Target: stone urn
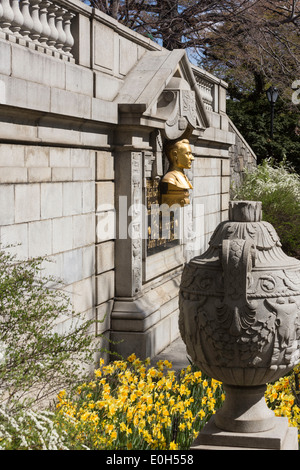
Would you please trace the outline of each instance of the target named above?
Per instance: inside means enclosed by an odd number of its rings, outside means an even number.
[[[291,370],[300,360],[299,356],[300,324],[300,261],[286,255],[282,250],[280,241],[273,226],[261,220],[262,207],[261,202],[243,201],[231,201],[229,209],[229,220],[219,224],[211,238],[208,250],[200,256],[194,258],[185,266],[182,277],[179,302],[180,311],[179,322],[180,333],[193,362],[207,375],[222,382],[225,388],[226,396],[223,406],[214,417],[215,426],[223,430],[233,432],[259,432],[273,429],[276,418],[273,411],[269,410],[264,399],[266,383],[276,380]]]

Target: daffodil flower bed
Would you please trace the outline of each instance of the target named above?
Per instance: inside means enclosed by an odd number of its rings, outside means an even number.
[[[26,409],[11,413],[0,405],[0,450],[73,450],[78,449],[121,450],[131,449],[135,450],[188,449],[196,436],[211,416],[221,407],[225,397],[220,382],[206,377],[192,365],[175,374],[169,361],[158,362],[156,367],[151,367],[149,360],[141,361],[132,354],[126,361],[115,361],[105,366],[101,359],[99,369],[95,370],[94,379],[77,387],[76,393],[69,396],[65,391],[61,391],[58,396],[56,412],[48,411],[34,412]],[[267,386],[265,397],[268,406],[279,416],[287,416],[290,426],[300,427],[300,364],[290,374]]]
[[[135,450],[188,449],[203,426],[222,404],[225,397],[220,382],[204,377],[201,372],[189,366],[177,375],[169,361],[159,361],[155,367],[151,367],[149,360],[141,361],[133,354],[123,361],[115,361],[106,365],[100,360],[100,367],[95,371],[93,380],[78,386],[76,396],[69,398],[64,390],[59,393],[57,407],[62,426],[72,438],[72,448],[79,448],[83,446],[89,449],[122,450],[131,449]]]

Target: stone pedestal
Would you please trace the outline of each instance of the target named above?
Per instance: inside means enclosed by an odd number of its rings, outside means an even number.
[[[266,388],[265,385],[249,387],[230,386],[223,384],[226,395],[225,401],[221,409],[215,414],[215,423],[219,429],[231,432],[254,433],[270,430],[274,428],[276,418],[274,412],[268,408],[264,396]]]
[[[192,445],[190,450],[298,450],[298,433],[297,428],[288,427],[288,419],[283,417],[276,417],[274,421],[274,427],[270,430],[252,433],[223,431],[215,425],[215,415],[213,415],[198,436]]]

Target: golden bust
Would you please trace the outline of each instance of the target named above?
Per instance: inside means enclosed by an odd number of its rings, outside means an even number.
[[[190,169],[194,158],[191,151],[191,147],[188,139],[167,143],[164,150],[169,161],[169,168],[167,173],[163,177],[161,181],[161,188],[162,202],[171,206],[178,203],[181,207],[190,203],[189,196],[189,189],[193,189],[192,185],[184,173],[184,169]]]

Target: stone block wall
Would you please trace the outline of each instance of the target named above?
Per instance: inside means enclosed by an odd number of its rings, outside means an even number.
[[[115,291],[114,274],[115,263],[114,254],[114,240],[104,240],[97,236],[96,219],[97,207],[105,202],[114,205],[114,171],[113,158],[110,152],[86,149],[15,144],[0,144],[0,241],[3,246],[12,245],[8,250],[19,259],[45,257],[42,266],[46,273],[64,282],[65,290],[70,298],[75,312],[85,314],[86,318],[95,318],[95,338],[110,330],[110,319]]]
[[[235,141],[233,146],[229,150],[231,172],[231,184],[233,188],[237,187],[241,184],[243,179],[243,175],[245,171],[250,171],[256,167],[257,162],[257,158],[250,146],[249,146],[232,121],[230,121],[230,129],[235,135]]]
[[[201,216],[201,222],[198,223],[201,230],[200,253],[208,246],[209,240],[216,226],[223,220],[227,218],[227,213],[229,200],[230,170],[228,159],[205,157],[200,157],[195,160],[193,184],[194,186],[193,199],[195,203],[200,206],[199,211],[199,219]]]
[[[95,272],[96,278],[96,283],[95,290],[97,302],[96,311],[96,335],[103,334],[111,329],[111,314],[113,307],[113,301],[115,294],[115,241],[114,243],[115,234],[113,226],[107,226],[107,231],[103,234],[96,230],[96,250],[95,254],[96,258]],[[114,184],[115,177],[114,170],[114,158],[112,152],[104,151],[96,151],[96,186],[95,190],[96,198],[96,228],[103,217],[107,217],[107,213],[114,215],[112,211],[115,206],[114,195],[115,191]]]
[[[94,329],[95,338],[105,337],[117,341],[117,351],[124,355],[134,352],[142,357],[155,355],[178,336],[178,291],[183,265],[191,257],[203,252],[216,225],[227,217],[230,180],[229,150],[235,141],[234,128],[229,129],[226,111],[226,84],[203,70],[191,66],[184,51],[167,51],[148,38],[135,33],[99,11],[89,7],[79,0],[57,0],[66,11],[65,16],[56,16],[56,25],[65,28],[65,38],[54,43],[42,35],[38,40],[17,36],[14,31],[0,27],[0,238],[2,245],[19,244],[10,248],[20,258],[47,256],[52,262],[44,262],[46,272],[63,280],[75,311],[95,320]],[[195,159],[189,177],[193,184],[190,207],[185,208],[187,232],[175,247],[147,256],[146,238],[121,239],[120,232],[127,234],[129,226],[138,233],[141,226],[139,204],[145,204],[147,199],[146,181],[161,177],[162,157],[161,141],[170,138],[170,129],[179,135],[189,129]],[[171,119],[163,97],[171,94],[174,99]],[[122,206],[120,197],[127,197],[127,208]],[[180,82],[176,89],[170,85]]]
[[[39,257],[47,257],[48,261],[42,262],[47,273],[63,280],[76,312],[85,312],[87,316],[92,316],[95,302],[94,296],[95,250],[95,169],[96,153],[92,150],[32,145],[0,144],[0,219],[1,223],[0,230],[1,244],[5,246],[11,244],[16,244],[9,249],[20,259]]]

